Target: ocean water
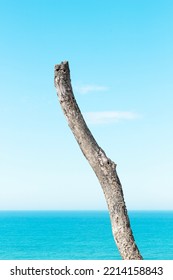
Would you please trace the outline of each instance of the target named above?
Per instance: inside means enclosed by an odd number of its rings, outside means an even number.
[[[106,260],[121,259],[113,238],[111,228],[108,212],[104,211],[0,211],[0,260],[22,260],[26,259],[31,260],[66,260]],[[173,260],[173,212],[159,211],[131,211],[129,213],[132,229],[139,248],[144,259],[153,260]]]

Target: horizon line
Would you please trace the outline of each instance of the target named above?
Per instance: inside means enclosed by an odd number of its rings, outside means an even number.
[[[108,212],[109,214],[109,211],[105,209],[0,209],[0,212]],[[129,212],[147,212],[153,212],[166,211],[173,212],[173,209],[130,209],[126,211]]]

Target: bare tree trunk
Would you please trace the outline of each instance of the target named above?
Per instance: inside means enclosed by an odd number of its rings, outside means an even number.
[[[135,242],[131,228],[123,195],[122,187],[116,171],[116,164],[106,156],[105,152],[99,146],[88,128],[79,108],[74,96],[71,84],[69,67],[68,62],[65,61],[55,66],[55,75],[54,80],[57,91],[58,98],[69,125],[84,155],[93,169],[102,187],[108,207],[112,228],[114,238],[122,258],[128,260],[140,260],[142,257]]]

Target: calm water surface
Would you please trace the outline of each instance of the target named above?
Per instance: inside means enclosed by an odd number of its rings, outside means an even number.
[[[102,260],[121,259],[113,239],[108,212],[104,211],[15,211],[0,211],[0,259],[3,260],[15,259],[13,260],[25,259],[42,260],[40,259],[55,260],[60,259],[64,260],[67,259],[71,260],[82,259],[93,259]],[[173,259],[173,212],[159,211],[152,212],[146,211],[131,211],[129,214],[134,235],[139,248],[145,260],[146,259],[154,260],[165,259],[163,260]]]

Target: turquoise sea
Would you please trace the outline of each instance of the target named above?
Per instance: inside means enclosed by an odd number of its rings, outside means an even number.
[[[121,259],[113,239],[108,212],[104,211],[0,211],[0,260],[7,260],[11,259],[16,260],[24,259],[43,260],[56,260],[60,259],[77,260],[106,260]],[[153,260],[173,260],[173,212],[161,211],[130,211],[129,213],[131,224],[136,241],[144,259]]]

